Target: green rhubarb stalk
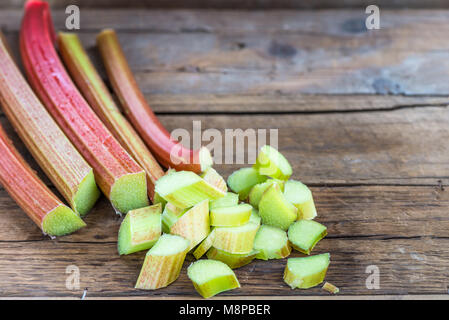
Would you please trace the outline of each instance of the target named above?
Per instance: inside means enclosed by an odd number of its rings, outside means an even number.
[[[178,235],[190,241],[190,245],[189,250],[193,248],[208,236],[210,232],[209,207],[209,200],[204,200],[197,204],[186,212],[172,225],[170,229],[170,233]]]
[[[229,177],[227,181],[228,185],[232,191],[239,194],[240,200],[245,200],[248,196],[252,187],[267,180],[267,177],[259,174],[257,170],[253,168],[242,168],[232,173]]]
[[[289,202],[287,200],[277,184],[272,184],[263,194],[259,203],[259,213],[262,219],[263,224],[271,225],[282,229],[287,230],[292,223],[297,219],[297,208]]]
[[[208,183],[195,173],[188,171],[178,171],[164,176],[156,181],[155,191],[168,202],[181,209],[188,208],[204,200],[215,200],[225,196],[226,193],[216,188]]]
[[[225,251],[212,247],[211,247],[207,253],[208,259],[217,260],[222,262],[228,265],[232,269],[239,268],[248,264],[252,262],[258,253],[258,251],[254,250],[247,254],[237,254],[229,253]]]
[[[215,238],[215,229],[213,229],[209,234],[197,247],[193,252],[194,257],[198,260],[199,259],[211,248],[214,242]]]
[[[290,180],[285,183],[284,192],[285,198],[290,202],[297,207],[298,211],[298,219],[305,219],[309,220],[314,218],[317,214],[313,198],[312,193],[308,187],[304,184],[299,181]]]
[[[212,226],[231,227],[240,226],[248,222],[250,218],[252,211],[252,206],[248,204],[240,204],[235,206],[229,207],[216,208],[210,210],[210,222]]]
[[[298,220],[289,227],[288,232],[288,237],[289,241],[293,248],[305,254],[309,255],[317,243],[327,235],[327,228],[323,225],[315,221],[311,220]]]
[[[241,287],[232,269],[223,262],[215,260],[198,260],[190,265],[187,272],[189,277],[198,293],[205,298],[209,298],[222,292]]]
[[[140,273],[136,283],[135,288],[148,290],[152,290],[168,286],[178,278],[189,247],[189,241],[179,236],[166,234],[163,234],[152,248],[147,253]]]
[[[296,288],[305,289],[313,287],[323,282],[330,262],[330,257],[329,253],[325,253],[319,255],[304,257],[292,258],[288,258],[286,267],[284,271],[284,280],[292,289]]]
[[[161,207],[160,203],[155,205],[129,211],[122,222],[119,230],[118,239],[118,251],[120,255],[125,255],[140,251],[149,249],[154,245],[161,235]]]
[[[256,235],[254,243],[254,250],[258,251],[256,258],[264,260],[275,259],[281,259],[286,257],[290,255],[291,251],[291,247],[288,241],[286,232],[279,228],[267,225],[262,225],[259,229]]]
[[[261,149],[254,165],[254,168],[262,175],[270,176],[270,177],[282,180],[288,180],[292,173],[292,169],[291,166],[285,157],[277,150],[269,145],[264,145]]]

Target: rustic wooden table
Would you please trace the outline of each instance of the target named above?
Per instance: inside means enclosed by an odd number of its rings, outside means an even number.
[[[294,176],[312,187],[318,212],[317,220],[327,226],[329,234],[315,249],[315,253],[330,252],[332,261],[326,279],[341,288],[339,297],[398,298],[430,297],[447,299],[449,279],[449,194],[445,188],[449,181],[449,10],[381,10],[381,30],[366,31],[364,10],[275,11],[127,10],[90,10],[82,11],[80,37],[104,76],[104,71],[95,47],[95,35],[104,27],[115,28],[140,85],[164,125],[170,130],[181,127],[192,131],[192,120],[201,120],[203,129],[268,128],[279,129],[279,147],[293,165]],[[104,197],[86,219],[88,227],[72,235],[52,240],[44,236],[1,187],[0,194],[0,297],[80,298],[86,288],[86,298],[198,298],[185,270],[191,258],[185,264],[179,280],[165,289],[149,292],[133,289],[145,253],[119,257],[115,246],[120,220]],[[281,279],[286,260],[254,261],[235,271],[243,287],[218,297],[329,298],[329,294],[318,287],[308,290],[291,290]],[[18,60],[18,33],[22,12],[18,9],[0,10],[0,20]],[[48,182],[15,134],[4,115],[0,113],[0,119],[16,145],[44,180]],[[80,290],[66,289],[66,267],[74,265],[80,268]],[[366,288],[367,267],[372,265],[379,267],[380,285],[378,290]],[[53,10],[53,17],[58,30],[64,29],[64,10]],[[227,176],[240,165],[217,165],[218,170]]]

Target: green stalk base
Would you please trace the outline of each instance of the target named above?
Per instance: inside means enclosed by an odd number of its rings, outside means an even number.
[[[82,181],[78,188],[78,190],[75,195],[73,201],[72,205],[75,212],[79,213],[81,217],[85,216],[93,207],[98,199],[100,197],[101,193],[96,185],[94,175],[92,170]]]
[[[140,208],[148,206],[149,202],[147,192],[146,175],[144,171],[138,173],[125,175],[121,177],[116,181],[112,187],[109,198],[111,202],[115,209],[122,213],[126,213],[131,210]]]
[[[66,206],[60,205],[52,211],[47,214],[44,218],[42,222],[42,228],[45,233],[51,236],[61,236],[69,234],[87,225],[78,215]]]

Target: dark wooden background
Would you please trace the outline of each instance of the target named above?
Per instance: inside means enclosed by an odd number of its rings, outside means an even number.
[[[103,75],[105,75],[95,47],[95,35],[104,27],[115,28],[137,79],[149,102],[169,131],[179,127],[192,130],[192,120],[201,120],[203,129],[268,128],[279,129],[279,147],[293,165],[294,176],[312,187],[318,212],[317,220],[327,226],[329,235],[317,245],[314,253],[330,252],[332,261],[326,279],[341,288],[340,297],[364,296],[396,298],[433,297],[444,298],[448,297],[449,257],[449,195],[446,188],[449,182],[449,12],[444,1],[414,1],[387,1],[376,2],[381,6],[381,29],[368,31],[365,27],[364,1],[264,1],[208,1],[207,6],[217,9],[232,7],[237,10],[204,10],[207,1],[182,1],[187,9],[167,10],[159,7],[172,7],[182,2],[144,1],[154,9],[114,8],[115,4],[123,8],[123,1],[110,1],[106,11],[106,1],[69,1],[82,4],[80,37]],[[108,298],[198,297],[186,275],[187,261],[178,281],[164,289],[148,292],[133,289],[145,253],[119,257],[116,248],[117,231],[120,221],[104,197],[87,217],[88,227],[72,235],[52,240],[44,236],[0,187],[0,297],[51,297],[80,298],[87,287],[87,298]],[[308,290],[291,290],[281,279],[286,260],[256,261],[235,271],[243,287],[218,296],[326,298],[330,296],[319,287]],[[0,23],[18,59],[18,33],[22,12],[17,1],[2,1]],[[48,184],[46,179],[15,134],[2,112],[0,121],[22,153]],[[66,289],[66,268],[69,264],[79,266],[81,274],[80,290]],[[380,270],[380,290],[368,290],[366,267],[376,265]],[[64,1],[54,5],[53,17],[58,30],[64,30]],[[217,169],[226,177],[240,165],[218,165]],[[251,11],[257,2],[264,11]],[[126,4],[138,4],[130,0]]]

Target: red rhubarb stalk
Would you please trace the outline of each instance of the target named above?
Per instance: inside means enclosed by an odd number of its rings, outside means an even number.
[[[64,33],[60,32],[58,35],[58,47],[62,58],[68,70],[79,89],[96,113],[111,132],[121,144],[131,155],[147,173],[147,183],[149,196],[153,201],[154,193],[154,189],[156,180],[163,176],[164,172],[143,141],[125,117],[124,117],[115,103],[109,91],[88,56],[76,34]]]
[[[0,125],[0,182],[9,194],[25,212],[37,225],[44,232],[52,236],[59,236],[71,233],[86,225],[78,215],[60,201],[43,183],[36,175],[16,150]]]
[[[92,169],[82,157],[64,134],[26,82],[9,53],[8,44],[0,31],[0,102],[7,117],[20,137],[46,174],[75,211],[83,216],[93,207],[100,194],[96,186]]]
[[[55,35],[47,2],[37,1],[28,1],[25,6],[25,12],[20,33],[20,49],[24,65],[29,81],[49,112],[94,170],[96,180],[100,188],[119,212],[125,213],[133,209],[143,207],[148,205],[146,181],[145,173],[116,140],[97,116],[77,89],[62,65],[54,46]]]
[[[209,150],[203,147],[198,150],[191,150],[186,148],[179,142],[172,138],[168,131],[162,125],[147,103],[142,93],[139,88],[127,62],[116,35],[113,30],[104,30],[97,36],[97,43],[110,80],[113,88],[123,107],[126,115],[134,126],[150,149],[162,165],[180,170],[187,170],[199,173],[203,171],[208,167],[212,165],[212,159]]]

